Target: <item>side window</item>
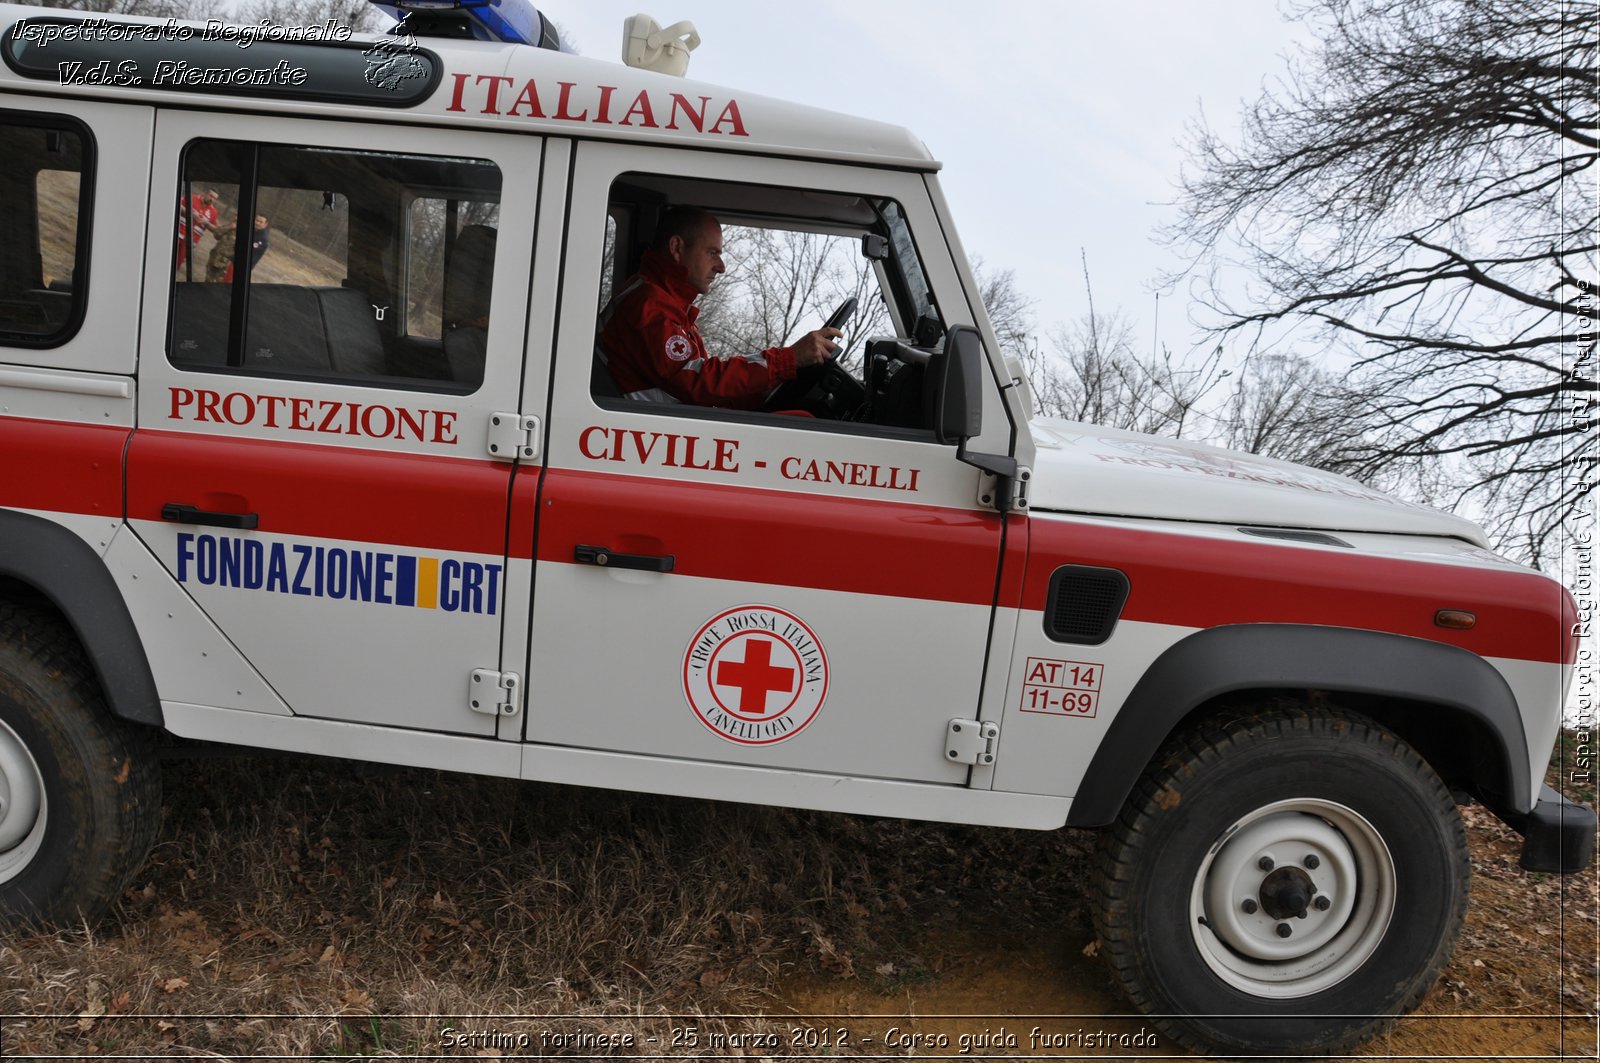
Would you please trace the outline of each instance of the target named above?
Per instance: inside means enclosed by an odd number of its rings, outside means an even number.
[[[366,386],[420,386],[470,392],[482,383],[501,184],[499,168],[485,160],[201,140],[187,146],[176,200],[169,358],[178,368],[341,381]]]
[[[0,343],[31,347],[55,346],[68,340],[82,320],[87,273],[88,191],[92,184],[92,147],[86,130],[67,119],[0,112],[0,212],[0,324]]]
[[[467,201],[430,196],[419,196],[410,202],[407,232],[405,320],[402,327],[408,336],[442,341],[446,333],[445,263],[453,258],[453,243],[468,226],[480,226],[498,229],[499,204],[495,202]]]
[[[785,415],[774,423],[813,428],[821,421],[847,422],[853,431],[925,431],[931,410],[927,366],[943,345],[943,330],[904,211],[891,199],[845,193],[627,174],[613,183],[605,226],[600,306],[606,308],[613,288],[625,294],[601,314],[594,396],[605,403],[653,402]],[[791,348],[822,326],[845,304],[854,305],[834,358],[762,393],[721,393],[673,378],[675,373],[698,373],[709,382],[718,362],[768,364],[773,348]],[[696,295],[694,278],[673,297],[655,274],[669,267],[660,253],[650,253],[662,218],[679,206],[710,213],[720,234],[720,257],[707,289]],[[664,313],[683,323],[685,341],[665,335],[659,359],[632,321]],[[643,301],[663,298],[682,304],[669,309]],[[657,282],[644,285],[622,282],[631,276]]]

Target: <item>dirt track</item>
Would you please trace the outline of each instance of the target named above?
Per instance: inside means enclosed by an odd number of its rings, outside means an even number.
[[[93,929],[0,936],[0,1055],[325,1058],[351,1054],[437,1058],[582,1053],[632,1037],[634,1055],[1025,1055],[1164,1055],[1178,1051],[1166,1041],[1125,1048],[1105,1038],[1152,1029],[1127,1011],[1093,949],[1086,895],[1092,838],[830,816],[360,766],[312,758],[240,757],[167,763],[166,821],[155,852],[116,911]],[[1596,876],[1529,876],[1516,869],[1516,837],[1479,810],[1467,808],[1476,875],[1467,928],[1456,956],[1418,1014],[1364,1052],[1368,1056],[1575,1058],[1595,1056]],[[991,1037],[961,1054],[962,1037]],[[1033,1026],[1053,1040],[1029,1046]]]
[[[1475,879],[1467,927],[1453,961],[1417,1013],[1400,1021],[1386,1037],[1367,1046],[1359,1055],[1407,1058],[1597,1058],[1595,871],[1575,877],[1530,876],[1515,866],[1520,840],[1480,808],[1464,809],[1471,837]],[[885,1032],[900,1042],[941,1035],[957,1055],[964,1035],[972,1040],[974,1053],[1057,1054],[1121,1057],[1186,1053],[1126,1007],[1097,959],[1088,922],[1075,919],[1039,936],[1007,935],[997,927],[983,933],[950,932],[932,951],[933,978],[886,993],[834,978],[797,979],[788,986],[786,1002],[798,1011],[835,1019],[837,1027],[882,1043]],[[1016,1037],[1016,1048],[1006,1047],[1005,1033]]]

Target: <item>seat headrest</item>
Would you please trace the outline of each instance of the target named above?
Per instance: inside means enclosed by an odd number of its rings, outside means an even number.
[[[470,225],[462,229],[457,235],[446,266],[443,296],[443,316],[446,329],[486,316],[489,312],[493,265],[497,236],[497,230],[485,225]]]

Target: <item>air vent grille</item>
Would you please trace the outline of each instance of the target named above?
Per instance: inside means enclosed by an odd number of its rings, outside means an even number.
[[[1062,566],[1051,575],[1044,617],[1045,633],[1056,642],[1089,645],[1101,644],[1110,637],[1128,596],[1130,584],[1126,575],[1117,569],[1083,566]]]

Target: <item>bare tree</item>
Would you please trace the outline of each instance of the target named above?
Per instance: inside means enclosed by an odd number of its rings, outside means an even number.
[[[163,18],[200,18],[217,17],[216,12],[220,10],[220,3],[215,0],[38,0],[41,6],[104,15],[127,15]]]
[[[1200,126],[1174,240],[1194,250],[1217,333],[1242,333],[1261,349],[1281,340],[1285,328],[1353,356],[1352,378],[1374,399],[1367,441],[1352,446],[1353,472],[1374,478],[1394,461],[1438,461],[1463,476],[1464,500],[1485,508],[1500,543],[1536,560],[1548,552],[1549,538],[1591,493],[1584,476],[1568,476],[1590,419],[1571,416],[1572,406],[1592,401],[1595,379],[1564,364],[1577,328],[1572,303],[1595,278],[1597,203],[1593,173],[1600,144],[1600,107],[1596,98],[1597,24],[1593,5],[1572,0],[1306,0],[1291,12],[1310,21],[1320,42],[1246,113],[1239,146]],[[1231,264],[1243,264],[1256,280],[1241,296],[1219,282]]]
[[[1224,374],[1218,371],[1215,354],[1202,360],[1198,366],[1186,367],[1176,363],[1170,350],[1141,356],[1134,350],[1132,325],[1118,312],[1104,317],[1091,313],[1070,328],[1057,328],[1052,334],[1050,348],[1036,348],[1025,359],[1039,412],[1049,416],[1174,438],[1193,437],[1201,430],[1200,405]]]
[[[257,23],[264,19],[276,25],[286,26],[315,25],[330,19],[355,32],[369,32],[384,28],[386,20],[367,0],[249,0],[230,6],[219,0],[39,0],[42,6],[109,15],[125,15],[202,20],[214,18],[237,24]]]
[[[979,294],[999,343],[1002,355],[1021,359],[1025,366],[1037,355],[1037,341],[1033,316],[1033,300],[1024,295],[1016,283],[1013,270],[1008,269],[991,271],[982,258],[974,258],[972,266]]]
[[[722,228],[727,271],[701,300],[700,326],[711,352],[724,355],[762,350],[786,344],[820,325],[847,297],[857,298],[857,311],[846,329],[847,343],[840,362],[850,371],[857,371],[864,340],[886,331],[888,316],[872,263],[860,254],[858,240],[802,231],[727,225]]]
[[[375,32],[386,28],[390,20],[365,0],[245,0],[237,7],[237,13],[231,20],[242,24],[266,21],[279,26],[304,26],[317,25],[330,20],[354,32]]]
[[[975,264],[978,285],[1004,353],[1019,356],[1028,377],[1039,413],[1081,422],[1173,437],[1195,434],[1202,400],[1228,374],[1219,370],[1219,355],[1215,352],[1202,358],[1198,366],[1177,365],[1170,350],[1141,357],[1134,349],[1132,326],[1118,310],[1104,316],[1096,311],[1086,256],[1083,265],[1087,313],[1075,326],[1055,328],[1048,348],[1040,345],[1033,334],[1031,303],[1016,290],[1010,270],[990,275],[980,262]]]
[[[1347,381],[1299,356],[1258,352],[1247,357],[1234,377],[1225,407],[1218,413],[1220,443],[1231,448],[1347,474],[1358,470],[1363,445],[1357,430],[1368,420],[1375,399],[1355,389]]]

